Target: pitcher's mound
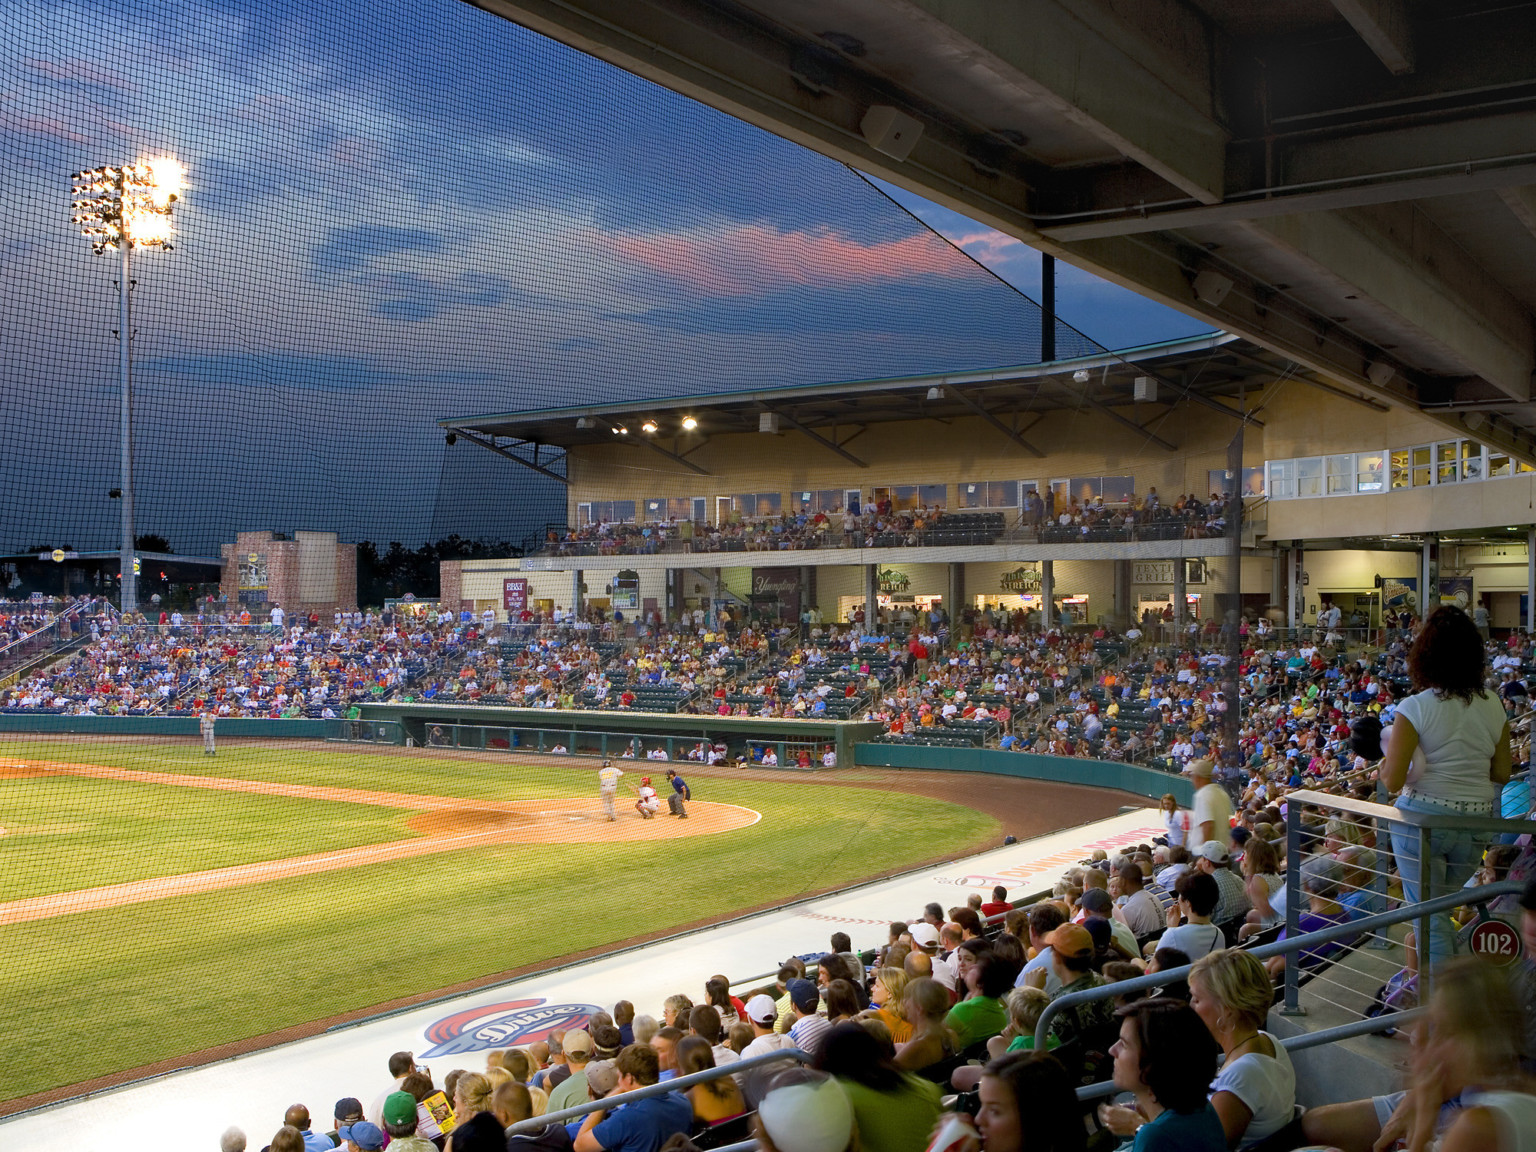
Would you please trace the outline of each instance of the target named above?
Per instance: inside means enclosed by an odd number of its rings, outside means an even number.
[[[408,826],[423,837],[490,836],[507,843],[562,843],[664,840],[726,832],[748,827],[761,820],[761,814],[743,806],[705,801],[689,802],[687,818],[672,817],[665,809],[650,819],[642,819],[631,802],[617,801],[618,821],[608,821],[599,800],[561,798],[523,801],[501,801],[492,806],[435,809],[410,818]]]

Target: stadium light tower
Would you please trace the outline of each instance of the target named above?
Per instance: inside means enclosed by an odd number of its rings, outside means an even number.
[[[119,330],[121,497],[120,609],[124,614],[137,611],[137,575],[135,571],[131,388],[131,251],[136,248],[171,248],[171,209],[183,190],[185,171],[179,160],[164,156],[124,166],[91,169],[73,174],[73,223],[79,226],[97,255],[115,251],[119,257]]]

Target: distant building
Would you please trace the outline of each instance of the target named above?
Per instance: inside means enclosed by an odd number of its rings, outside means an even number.
[[[229,605],[244,605],[254,610],[277,604],[289,612],[329,612],[356,610],[356,545],[340,543],[336,532],[296,531],[291,536],[270,531],[239,532],[235,543],[220,545],[225,564],[220,592]]]

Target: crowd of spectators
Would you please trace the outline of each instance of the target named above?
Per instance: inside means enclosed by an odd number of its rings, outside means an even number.
[[[0,693],[0,709],[44,711],[77,715],[188,714],[209,711],[224,717],[337,717],[358,703],[387,699],[411,684],[436,685],[428,676],[476,640],[475,630],[422,617],[370,612],[336,613],[326,622],[316,614],[291,618],[277,605],[255,623],[247,610],[237,614],[167,612],[158,627],[123,621],[104,613],[86,619],[90,641],[60,661],[30,673]]]
[[[887,498],[856,512],[842,507],[829,512],[807,508],[769,515],[734,517],[715,524],[663,520],[644,523],[598,521],[563,530],[548,529],[542,551],[553,556],[652,554],[667,551],[712,552],[801,550],[827,548],[866,548],[991,543],[1017,522],[1017,516],[987,509],[947,510],[936,505],[896,511]]]
[[[1218,1152],[1261,1145],[1267,1150],[1332,1147],[1365,1152],[1386,1134],[1442,1135],[1446,1148],[1518,1150],[1536,1131],[1536,1083],[1525,1075],[1536,1054],[1536,967],[1526,960],[1512,981],[1500,968],[1473,960],[1451,961],[1435,992],[1405,1093],[1298,1112],[1297,1069],[1268,1021],[1275,994],[1274,974],[1231,936],[1243,913],[1228,897],[1243,889],[1223,846],[1242,843],[1238,823],[1189,862],[1167,860],[1167,844],[1139,844],[1111,857],[1101,849],[1062,876],[1053,896],[1015,909],[1003,887],[949,909],[931,903],[910,921],[892,923],[878,947],[855,954],[848,934],[834,932],[826,952],[787,958],[772,979],[736,993],[724,974],[668,996],[647,1015],[623,999],[583,1023],[437,1076],[406,1051],[382,1060],[377,1081],[335,1104],[333,1125],[317,1124],[303,1103],[289,1107],[269,1152],[481,1150],[545,1152],[679,1152],[720,1147],[752,1137],[775,1152],[922,1152],[942,1133],[962,1152],[1077,1152],[1129,1142],[1137,1152]],[[1536,883],[1529,884],[1514,910],[1527,943],[1536,944]],[[1124,1094],[1114,1103],[1078,1102],[1076,1088],[1105,1080]],[[1188,973],[1156,987],[1116,992],[1112,986],[1178,968]],[[1041,1028],[1052,1001],[1109,986],[1100,999],[1063,1003]],[[704,1078],[639,1098],[626,1094],[701,1073]],[[245,1135],[231,1128],[222,1152],[243,1152]],[[1276,821],[1305,818],[1282,804]],[[1463,1145],[1473,1123],[1484,1143]],[[746,1064],[791,1049],[798,1055]]]
[[[1192,493],[1164,502],[1153,487],[1145,495],[1129,494],[1125,499],[1106,503],[1101,496],[1086,502],[1060,499],[1052,492],[1027,491],[1020,509],[950,509],[936,504],[897,509],[887,496],[856,508],[817,509],[808,505],[769,515],[732,516],[716,524],[665,519],[642,523],[599,521],[547,531],[542,551],[553,556],[627,555],[663,552],[779,551],[830,548],[878,548],[993,543],[1007,532],[1018,531],[1017,539],[1061,543],[1085,539],[1108,540],[1197,538],[1223,535],[1234,509],[1241,515],[1241,502],[1232,496],[1213,492],[1207,501]]]
[[[1023,524],[1036,529],[1042,542],[1070,542],[1076,539],[1157,539],[1218,537],[1224,534],[1234,509],[1241,516],[1241,502],[1232,496],[1214,493],[1204,502],[1194,494],[1180,495],[1170,503],[1162,502],[1154,486],[1144,497],[1133,494],[1124,502],[1106,504],[1100,497],[1087,504],[1074,501],[1062,507],[1037,497],[1025,504]]]

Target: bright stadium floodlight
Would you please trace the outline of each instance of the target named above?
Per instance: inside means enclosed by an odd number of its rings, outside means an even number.
[[[174,157],[156,157],[119,167],[102,167],[73,174],[72,222],[80,227],[96,255],[114,251],[119,255],[119,327],[121,488],[120,611],[125,614],[137,611],[137,581],[134,565],[134,518],[132,477],[131,354],[131,251],[136,248],[172,248],[172,207],[185,189],[185,168]]]
[[[692,431],[696,429],[698,424],[697,420],[691,416],[686,416],[681,423],[681,427],[687,431]]]

